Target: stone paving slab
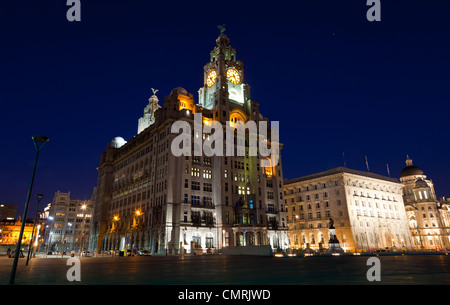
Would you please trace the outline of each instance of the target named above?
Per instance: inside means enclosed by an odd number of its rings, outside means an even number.
[[[26,258],[19,259],[15,281],[15,285],[206,285],[353,285],[378,284],[423,285],[450,284],[450,256],[441,255],[425,256],[393,256],[379,257],[381,266],[381,281],[377,283],[367,281],[366,273],[370,267],[366,264],[368,257],[296,257],[290,258],[211,255],[207,256],[161,256],[109,257],[80,257],[80,282],[68,282],[66,275],[71,266],[66,265],[68,257],[37,257],[30,260],[29,265],[25,266]],[[13,259],[0,256],[0,285],[8,285]]]

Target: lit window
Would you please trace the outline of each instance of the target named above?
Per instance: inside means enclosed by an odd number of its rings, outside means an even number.
[[[198,168],[192,167],[191,172],[191,176],[196,177],[200,177],[200,169]]]
[[[203,178],[207,179],[211,179],[212,177],[212,170],[205,169],[204,171],[203,169]]]

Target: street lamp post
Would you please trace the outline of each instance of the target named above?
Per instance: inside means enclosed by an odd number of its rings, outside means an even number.
[[[116,214],[113,218],[112,226],[111,231],[112,234],[116,233],[114,232],[119,232],[119,239],[120,237],[120,233],[116,227],[115,222],[116,223],[120,220],[118,216]],[[120,252],[123,250],[121,249],[120,249],[122,245],[121,246],[121,241],[119,241],[118,249],[116,249]],[[114,244],[114,254],[112,255],[115,255],[116,245],[117,245],[115,241]],[[115,240],[117,237],[113,239]]]
[[[142,215],[142,214],[140,210],[136,210],[135,213],[135,215],[133,217],[133,222],[130,227],[130,238],[127,250],[130,250],[130,255],[132,255],[133,251],[133,246],[136,246],[136,240],[138,237],[138,230],[140,226],[139,223],[140,221],[141,220],[136,218]],[[136,234],[135,238],[133,238],[134,232],[136,232]]]
[[[84,203],[81,207],[81,208],[83,211],[83,221],[81,231],[81,248],[79,256],[82,257],[84,244],[84,229],[85,223],[86,211],[87,205],[85,204]]]
[[[73,223],[67,223],[67,226],[64,226],[63,229],[62,247],[61,255],[62,255],[61,257],[65,256],[64,255],[65,250],[66,246],[65,247],[66,243],[65,239],[66,237],[66,230],[68,225],[69,229],[71,228],[72,224]],[[72,234],[71,234],[72,236],[74,235]]]
[[[34,233],[36,225],[37,217],[38,213],[38,209],[40,201],[43,199],[44,195],[42,194],[37,194],[36,197],[38,202],[37,203],[35,217],[32,232],[31,242],[30,243],[27,258],[26,264],[28,267],[29,258],[30,260],[32,251],[34,251],[34,247],[32,247],[32,243],[34,238]],[[36,236],[37,234],[39,232],[36,232]]]
[[[53,233],[54,232],[50,232],[48,236],[47,244],[46,249],[46,257],[47,257],[49,252],[53,253],[50,249],[50,252],[49,250],[51,243],[51,241]]]
[[[52,234],[53,234],[52,230],[49,226],[48,224],[47,224],[45,232],[46,233],[44,239],[46,238],[47,234],[47,228],[50,228],[49,231],[46,246],[46,257],[48,254],[51,243]],[[53,216],[49,216],[48,219],[48,221],[53,221],[54,217]]]
[[[23,215],[20,233],[19,234],[18,242],[16,250],[13,264],[12,269],[10,276],[9,284],[14,284],[15,277],[19,255],[20,250],[22,243],[22,239],[24,231],[25,223],[27,216],[28,209],[35,175],[39,153],[40,151],[49,140],[49,138],[45,136],[32,136],[33,142],[36,149],[36,155],[30,185],[28,192]],[[42,143],[39,147],[38,143]]]

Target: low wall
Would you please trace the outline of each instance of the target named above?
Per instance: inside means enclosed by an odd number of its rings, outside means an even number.
[[[226,247],[222,249],[222,255],[242,255],[263,256],[273,256],[273,253],[270,245],[263,245],[259,246],[234,246]]]

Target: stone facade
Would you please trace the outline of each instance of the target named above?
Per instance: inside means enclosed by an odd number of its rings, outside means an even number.
[[[341,248],[345,251],[406,250],[412,249],[411,238],[406,218],[406,214],[402,194],[402,186],[397,179],[386,177],[368,172],[354,170],[343,167],[339,167],[320,173],[294,179],[285,180],[284,185],[290,243],[291,247],[295,249],[325,250],[329,248],[330,233],[328,224],[331,218],[334,222],[335,232]]]
[[[48,212],[47,223],[48,227],[45,231],[45,239],[43,247],[50,251],[60,252],[63,251],[79,251],[88,248],[90,228],[93,210],[92,198],[88,200],[77,200],[71,198],[70,192],[64,193],[57,191],[55,193]]]
[[[20,219],[18,220],[12,219],[14,220],[4,220],[0,222],[0,246],[4,245],[7,246],[12,246],[17,245],[19,238],[22,223]],[[22,245],[29,245],[32,236],[33,228],[33,222],[27,223],[26,221],[22,238]]]
[[[227,122],[238,124],[254,121],[269,121],[259,113],[259,105],[250,98],[249,86],[244,83],[243,63],[236,60],[236,51],[230,46],[228,37],[221,33],[210,56],[210,61],[204,67],[204,85],[199,91],[199,104],[195,103],[194,96],[181,87],[174,88],[164,99],[162,108],[154,104],[157,99],[155,92],[150,101],[153,106],[143,112],[149,114],[150,108],[155,109],[149,124],[143,129],[144,119],[139,121],[138,134],[127,142],[120,138],[110,143],[102,154],[98,171],[98,179],[91,248],[97,252],[147,249],[156,254],[179,253],[181,247],[186,251],[200,253],[216,251],[229,246],[270,245],[274,248],[285,248],[288,244],[283,195],[283,185],[281,161],[269,168],[260,166],[261,156],[250,155],[246,138],[244,145],[244,154],[228,156],[187,155],[175,156],[171,148],[173,140],[179,136],[179,130],[172,131],[173,122],[183,121],[194,127],[194,117],[201,113],[203,127],[218,121],[225,127]],[[206,143],[211,135],[207,132],[197,133],[193,127],[191,135],[194,145]],[[235,141],[233,151],[239,145]]]
[[[412,160],[408,157],[406,161],[406,167],[402,170],[400,180],[404,186],[403,193],[408,222],[413,238],[414,248],[417,250],[446,250],[450,249],[450,221],[449,202],[442,197],[439,201],[436,195],[433,182],[429,180],[423,171],[412,164]]]

